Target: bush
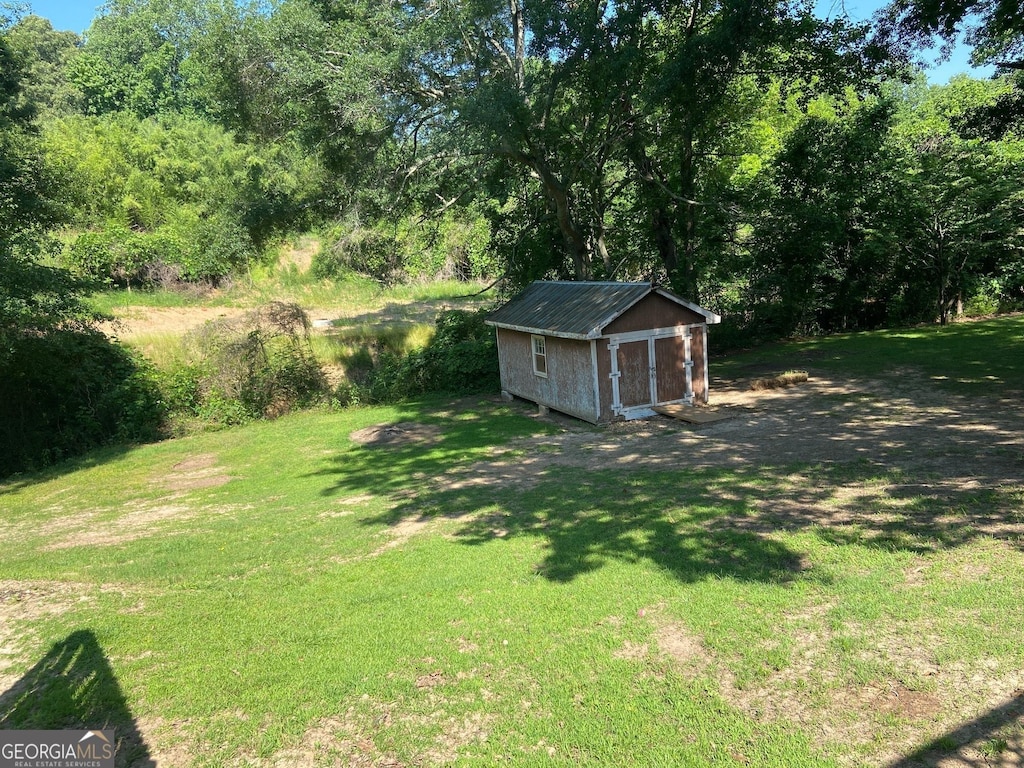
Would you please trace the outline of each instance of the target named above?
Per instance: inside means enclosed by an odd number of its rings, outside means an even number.
[[[186,342],[192,349],[195,364],[165,377],[164,390],[176,406],[176,413],[222,426],[255,419],[276,417],[288,411],[318,403],[327,393],[326,378],[310,347],[308,318],[298,305],[276,302],[236,318],[212,321],[188,335]]]
[[[0,356],[0,476],[46,466],[97,447],[115,442],[155,440],[159,438],[166,411],[151,367],[143,360],[96,331],[59,330],[46,334],[26,334],[12,340]]]
[[[181,253],[180,262],[183,277],[190,282],[218,283],[224,277],[243,268],[256,257],[256,250],[248,231],[237,221],[225,213],[206,219],[201,219],[184,228],[181,237],[192,245]]]
[[[435,335],[427,346],[404,355],[390,354],[382,355],[369,377],[364,389],[366,399],[372,402],[391,402],[428,393],[458,394],[497,390],[499,383],[498,360],[494,332],[482,322],[488,311],[446,310],[437,316]]]
[[[489,248],[490,232],[487,220],[471,209],[458,212],[448,211],[440,219],[411,213],[395,222],[380,221],[368,226],[356,221],[340,222],[323,233],[321,239],[325,246],[313,259],[311,274],[318,279],[343,279],[353,273],[365,275],[385,285],[390,285],[408,280],[469,280],[493,273],[498,266]]]
[[[385,285],[391,285],[401,280],[403,267],[399,247],[394,238],[387,236],[376,230],[358,227],[351,231],[344,233],[334,230],[324,235],[324,247],[312,258],[311,275],[317,279],[342,279],[353,273],[363,274]]]
[[[180,240],[168,232],[137,232],[121,227],[114,227],[101,231],[91,231],[80,234],[68,250],[64,258],[66,265],[76,272],[89,278],[115,284],[124,287],[139,287],[148,288],[173,282],[181,275],[180,263],[185,249]]]

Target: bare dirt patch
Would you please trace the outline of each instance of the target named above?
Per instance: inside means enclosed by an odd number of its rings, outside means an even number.
[[[112,546],[159,534],[167,534],[170,524],[193,519],[202,514],[219,514],[229,510],[190,503],[186,498],[191,491],[221,486],[232,479],[219,464],[215,454],[199,454],[172,466],[168,472],[151,478],[151,484],[167,494],[157,498],[132,499],[125,502],[113,518],[95,511],[55,517],[36,529],[50,539],[43,549],[56,550],[82,546]]]
[[[362,445],[373,446],[387,445],[396,447],[411,444],[431,444],[439,440],[442,433],[441,429],[436,425],[431,425],[414,422],[402,422],[391,424],[380,424],[367,427],[355,431],[350,434],[350,439],[354,442]]]
[[[344,557],[333,557],[333,562],[344,564],[362,561],[378,557],[391,550],[401,546],[413,537],[424,532],[430,527],[433,520],[415,517],[411,517],[400,520],[387,528],[383,534],[388,538],[385,542],[366,554]]]
[[[794,723],[833,747],[833,752],[844,764],[860,764],[866,756],[869,764],[908,768],[912,766],[1024,766],[1024,673],[994,676],[983,661],[974,665],[956,664],[940,667],[931,660],[929,650],[941,640],[927,636],[915,638],[905,631],[882,632],[865,654],[894,669],[894,675],[857,683],[836,663],[834,647],[837,635],[824,619],[829,606],[821,606],[784,617],[779,632],[792,639],[791,663],[756,684],[739,685],[728,664],[706,645],[702,637],[682,624],[669,620],[658,606],[646,611],[653,625],[653,640],[658,653],[688,679],[709,678],[716,682],[720,696],[755,720]],[[929,739],[944,739],[953,731],[953,751],[948,747],[900,761]],[[1007,711],[998,724],[975,720],[958,728],[967,712],[996,712]],[[626,659],[643,659],[654,650],[627,642],[614,656]],[[911,686],[901,680],[925,681],[923,685]],[[857,627],[843,627],[856,635]]]
[[[167,475],[155,479],[154,482],[173,492],[178,492],[222,486],[231,480],[231,476],[226,474],[218,463],[216,455],[212,454],[200,454],[175,464]]]
[[[282,750],[267,758],[247,757],[236,764],[261,768],[302,768],[343,765],[355,768],[403,768],[407,766],[447,765],[455,762],[464,749],[486,740],[496,718],[489,713],[477,712],[461,715],[447,713],[444,699],[437,698],[433,684],[416,686],[421,694],[430,698],[429,705],[423,714],[411,702],[402,701],[383,703],[364,698],[338,715],[320,720],[310,726],[296,745]],[[420,746],[409,763],[399,759],[395,754],[379,748],[378,743],[387,734],[397,734],[412,740]]]
[[[1024,517],[1019,502],[1024,496],[1024,410],[1004,407],[1002,403],[958,398],[907,375],[895,381],[838,380],[813,371],[809,381],[793,387],[752,392],[745,381],[712,387],[714,405],[732,412],[731,419],[694,427],[663,416],[595,428],[562,419],[559,433],[514,441],[490,458],[442,477],[444,488],[486,486],[514,489],[533,487],[569,467],[598,472],[683,469],[752,472],[798,464],[822,466],[824,477],[797,476],[766,493],[732,483],[713,492],[748,499],[761,514],[720,522],[766,531],[815,525],[836,526],[867,525],[869,530],[887,532],[904,529],[921,536],[989,535],[1004,539],[1024,536]],[[857,474],[880,475],[885,482],[859,479]]]
[[[129,307],[114,310],[115,321],[105,325],[105,330],[122,339],[129,341],[138,337],[159,335],[182,336],[210,321],[238,317],[247,312],[245,308],[229,307]]]
[[[912,749],[920,737],[921,729],[934,722],[944,709],[944,699],[937,692],[912,690],[900,683],[861,684],[843,681],[829,658],[827,631],[794,633],[797,643],[792,664],[754,685],[740,685],[726,663],[708,648],[700,636],[679,623],[668,622],[654,609],[651,620],[655,623],[654,636],[658,651],[689,679],[710,678],[716,681],[721,697],[756,720],[796,723],[807,732],[817,734],[826,741],[843,745],[843,754],[848,754],[851,746],[865,747],[882,737],[888,748]]]

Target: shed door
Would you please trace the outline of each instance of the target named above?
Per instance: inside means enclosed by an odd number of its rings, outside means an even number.
[[[617,334],[609,337],[609,349],[611,354],[612,408],[614,414],[628,419],[650,415],[654,406],[672,403],[693,403],[691,338],[689,327],[656,329],[651,331]]]
[[[691,401],[693,396],[692,375],[693,362],[690,347],[690,336],[688,332],[684,335],[657,338],[655,342],[656,356],[656,404]]]
[[[623,409],[650,406],[654,405],[654,369],[652,365],[651,339],[620,343],[616,352],[617,358],[619,403]]]

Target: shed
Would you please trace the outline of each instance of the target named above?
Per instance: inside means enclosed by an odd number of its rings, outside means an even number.
[[[496,329],[502,391],[593,423],[652,416],[654,406],[708,402],[707,326],[721,321],[719,316],[650,283],[551,281],[537,281],[488,316],[485,322]]]

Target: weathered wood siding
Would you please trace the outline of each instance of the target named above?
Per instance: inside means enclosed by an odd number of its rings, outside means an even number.
[[[665,403],[684,399],[687,394],[687,370],[685,364],[685,339],[681,337],[669,337],[655,339],[655,353],[658,403]]]
[[[512,394],[588,421],[597,422],[600,416],[595,409],[594,382],[590,342],[546,336],[547,377],[536,376],[533,371],[531,335],[497,327],[498,347],[502,389]]]
[[[627,408],[648,405],[652,405],[650,371],[650,360],[648,339],[640,341],[622,343],[617,349],[619,377],[619,392],[621,405]]]
[[[656,293],[651,293],[606,327],[603,332],[606,335],[693,324],[706,322],[706,318]]]
[[[707,328],[705,324],[691,328],[691,351],[693,362],[692,376],[694,397],[694,403],[708,403],[708,392],[706,383],[708,362],[705,353],[705,343]]]

